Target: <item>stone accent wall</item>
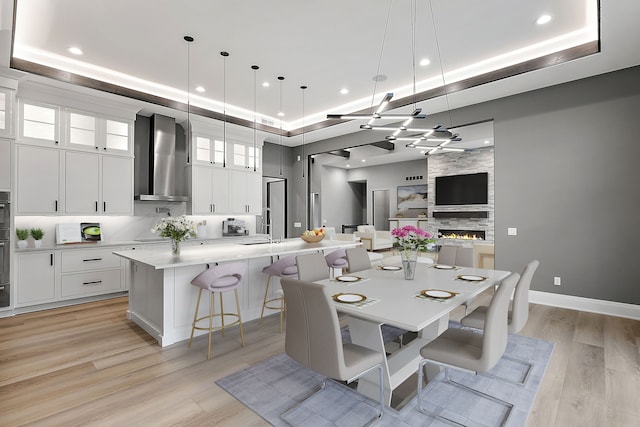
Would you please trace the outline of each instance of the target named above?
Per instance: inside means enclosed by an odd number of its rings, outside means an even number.
[[[483,230],[487,233],[485,243],[494,243],[494,147],[488,147],[471,151],[458,153],[454,152],[433,155],[428,157],[428,203],[429,231],[436,236],[438,229]],[[470,173],[488,172],[488,205],[435,206],[435,177]],[[450,211],[489,211],[488,218],[477,219],[441,218],[433,218],[433,211],[443,212]],[[456,240],[447,239],[446,243],[473,244],[472,240]]]

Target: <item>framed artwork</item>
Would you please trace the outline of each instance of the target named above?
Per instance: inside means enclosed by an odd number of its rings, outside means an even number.
[[[428,207],[427,192],[427,184],[418,185],[397,186],[397,209],[425,209]]]

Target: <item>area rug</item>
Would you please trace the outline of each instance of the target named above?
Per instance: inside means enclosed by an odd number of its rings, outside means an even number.
[[[363,396],[345,385],[328,380],[325,388],[306,401],[320,386],[324,377],[304,367],[283,353],[221,379],[216,383],[273,426],[362,426],[377,413],[377,402]],[[524,426],[554,347],[553,343],[517,335],[510,335],[505,355],[489,373],[497,378],[486,376],[478,376],[453,369],[449,369],[449,378],[514,404],[506,426]],[[443,373],[439,373],[425,388],[422,396],[424,408],[468,426],[498,426],[506,411],[503,406],[446,382]],[[418,411],[415,397],[399,411],[387,407],[379,426],[432,426],[449,425]],[[526,376],[527,367],[523,363],[534,365]],[[281,417],[285,413],[297,405],[298,407]]]

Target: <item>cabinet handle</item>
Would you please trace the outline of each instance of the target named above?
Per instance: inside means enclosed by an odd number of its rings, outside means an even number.
[[[58,200],[55,200],[55,212],[58,212]]]
[[[54,256],[52,252],[50,255],[50,265],[52,266],[54,265],[53,260],[54,262]]]
[[[213,204],[212,205],[212,213],[215,213],[216,209],[215,203]]]
[[[106,201],[103,201],[103,212],[106,212],[107,211],[106,206]]]
[[[95,204],[95,211],[98,212],[98,201],[96,201]]]
[[[85,282],[81,283],[84,285],[97,285],[102,283],[102,281],[100,280],[96,281]]]
[[[100,261],[103,259],[101,258],[94,258],[90,259],[83,259],[83,262]]]

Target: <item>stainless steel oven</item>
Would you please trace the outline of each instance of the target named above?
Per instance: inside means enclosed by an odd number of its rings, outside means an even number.
[[[10,221],[10,194],[7,192],[0,192],[0,229],[5,229],[9,230],[11,228]]]
[[[8,307],[10,304],[10,243],[10,202],[9,193],[5,192],[0,192],[0,307]]]

